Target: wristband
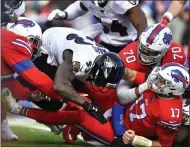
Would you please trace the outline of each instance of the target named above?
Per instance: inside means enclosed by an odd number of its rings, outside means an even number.
[[[85,110],[88,110],[90,105],[90,103],[86,101],[81,105]]]
[[[141,136],[135,135],[135,136],[132,142],[132,145],[136,147],[151,147],[152,145],[152,141],[146,138]]]
[[[171,20],[173,20],[173,16],[172,13],[168,12],[166,12],[163,16],[163,17],[167,17],[170,23]]]
[[[139,84],[138,91],[139,89],[139,94],[141,94],[148,89],[148,85],[146,81],[145,83],[144,83],[140,85]]]

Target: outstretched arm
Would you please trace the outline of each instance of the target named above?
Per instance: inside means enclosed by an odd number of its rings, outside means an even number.
[[[179,15],[184,6],[186,2],[186,0],[181,0],[177,1],[175,0],[173,1],[172,1],[167,11],[163,16],[162,20],[161,21],[162,24],[166,25],[175,18]]]
[[[58,9],[54,10],[49,14],[48,19],[50,21],[52,21],[54,19],[72,20],[77,18],[78,17],[83,15],[88,12],[88,9],[79,1],[77,1],[75,2],[69,6],[63,11],[62,11]]]
[[[127,11],[126,15],[128,16],[133,25],[136,29],[138,33],[138,38],[142,32],[147,28],[147,21],[146,17],[144,13],[141,9],[139,5],[136,6]]]

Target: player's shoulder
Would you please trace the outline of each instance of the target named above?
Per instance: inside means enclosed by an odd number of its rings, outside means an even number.
[[[129,0],[123,1],[113,0],[111,1],[110,2],[111,7],[116,13],[120,14],[124,14],[125,13],[132,8],[138,5],[139,1],[140,0]]]
[[[1,33],[3,37],[2,36],[2,40],[10,42],[17,40],[20,40],[21,42],[24,41],[28,43],[28,39],[26,37],[22,36],[19,35],[11,31],[5,29],[1,29]]]
[[[131,50],[135,53],[137,53],[138,45],[138,41],[135,41],[125,46],[118,54],[120,55],[124,53],[125,52],[127,52]]]
[[[172,99],[168,100],[158,99],[159,113],[160,114],[159,117],[158,124],[161,126],[174,130],[176,130],[181,126],[182,122],[182,102],[181,97],[179,97]]]
[[[181,64],[184,65],[186,61],[186,56],[185,51],[182,45],[178,44],[179,43],[172,42],[172,43],[169,48],[165,55],[163,56],[162,61],[162,65],[168,63],[172,62],[176,62]]]

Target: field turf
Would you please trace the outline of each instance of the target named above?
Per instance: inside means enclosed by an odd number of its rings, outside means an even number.
[[[72,147],[70,146],[75,147],[73,146],[80,147],[91,147],[91,145],[87,144],[84,142],[80,140],[77,140],[75,144],[73,145],[66,144],[63,139],[62,135],[57,136],[52,133],[48,131],[39,129],[31,128],[20,126],[13,126],[11,127],[13,131],[19,138],[19,140],[18,141],[14,141],[8,142],[2,141],[1,144],[2,147]]]

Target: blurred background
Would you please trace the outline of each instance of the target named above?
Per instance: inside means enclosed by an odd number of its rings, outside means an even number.
[[[95,19],[88,13],[84,16],[73,21],[61,21],[57,20],[53,21],[53,24],[49,24],[46,20],[48,15],[52,10],[57,9],[63,10],[69,5],[75,1],[76,0],[66,0],[62,1],[50,0],[43,1],[37,0],[39,1],[26,1],[26,9],[25,16],[30,18],[34,20],[39,23],[42,28],[43,31],[52,26],[63,26],[72,27],[80,30],[81,29],[88,27],[89,25],[97,23]],[[173,41],[174,41],[183,45],[186,50],[188,43],[188,42],[190,38],[190,27],[189,12],[189,1],[187,1],[185,6],[179,17],[178,17],[174,20],[169,25],[173,33]],[[140,0],[140,4],[143,11],[145,12],[148,22],[149,25],[159,22],[162,16],[166,11],[168,8],[171,1],[164,0],[160,1],[154,1]]]

